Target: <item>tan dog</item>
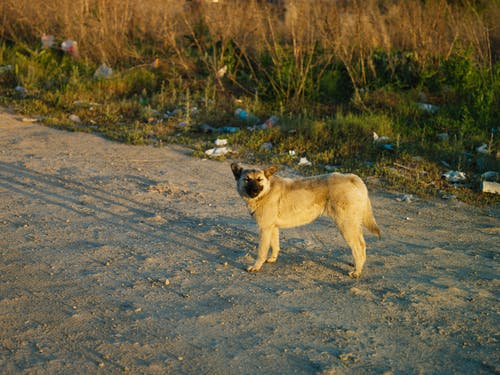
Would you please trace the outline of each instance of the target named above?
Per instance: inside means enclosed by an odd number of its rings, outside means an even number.
[[[258,224],[260,235],[257,258],[254,265],[247,268],[249,272],[259,271],[264,262],[272,263],[276,262],[279,251],[279,229],[303,225],[311,222],[324,213],[331,217],[337,225],[344,239],[351,248],[355,269],[348,274],[354,278],[360,277],[366,258],[366,247],[362,229],[363,224],[368,230],[380,237],[380,231],[374,218],[366,186],[360,178],[353,174],[342,174],[336,173],[307,178],[295,179],[282,178],[274,175],[279,167],[275,166],[263,170],[259,169],[245,169],[236,163],[232,163],[231,168],[237,183],[237,189],[240,196],[246,201],[248,209]],[[267,257],[270,246],[272,250],[271,256]]]

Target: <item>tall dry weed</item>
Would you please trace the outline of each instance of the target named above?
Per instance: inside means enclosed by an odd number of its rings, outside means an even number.
[[[34,44],[43,33],[52,34],[60,41],[70,37],[78,42],[82,57],[95,63],[124,64],[149,61],[158,56],[175,71],[191,72],[201,68],[214,76],[220,68],[230,63],[229,78],[238,84],[238,71],[243,68],[252,76],[263,75],[282,96],[303,95],[311,81],[311,72],[321,75],[321,67],[327,66],[332,60],[342,60],[356,88],[365,85],[369,77],[377,74],[372,60],[375,53],[387,54],[388,65],[394,64],[393,51],[408,52],[422,67],[448,57],[458,49],[469,49],[479,63],[490,64],[492,57],[492,41],[499,41],[500,29],[494,27],[494,14],[499,14],[499,1],[485,2],[480,13],[471,3],[442,0],[419,1],[370,0],[335,1],[323,0],[287,0],[284,8],[258,0],[213,2],[170,0],[61,0],[56,1],[4,0],[0,4],[0,37],[9,42]],[[262,55],[269,55],[271,60],[263,61]]]

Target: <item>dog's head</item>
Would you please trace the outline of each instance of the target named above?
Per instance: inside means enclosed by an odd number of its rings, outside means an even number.
[[[236,163],[232,163],[231,168],[234,176],[237,182],[237,188],[239,195],[245,199],[253,199],[266,194],[270,188],[270,177],[280,168],[277,166],[273,166],[263,170],[259,169],[245,169]]]

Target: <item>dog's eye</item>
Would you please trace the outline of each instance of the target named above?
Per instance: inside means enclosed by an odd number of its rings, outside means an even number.
[[[262,182],[264,180],[260,177],[258,177],[257,180],[258,182]]]

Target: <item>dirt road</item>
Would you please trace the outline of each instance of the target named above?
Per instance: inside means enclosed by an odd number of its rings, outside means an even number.
[[[189,151],[176,145],[160,148],[117,144],[89,134],[64,132],[20,121],[6,111],[0,112],[0,374],[103,374],[128,372],[139,374],[499,374],[499,267],[500,219],[498,211],[477,209],[455,201],[398,202],[399,193],[380,191],[375,184],[369,184],[375,215],[384,235],[380,241],[367,233],[368,259],[363,277],[357,281],[348,277],[350,253],[333,224],[325,217],[306,227],[282,231],[282,254],[275,265],[265,265],[257,275],[243,271],[255,256],[257,229],[236,192],[229,163],[192,158]]]

